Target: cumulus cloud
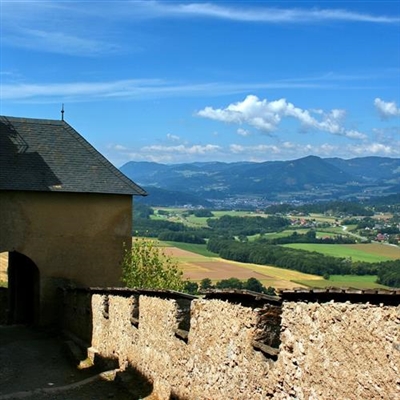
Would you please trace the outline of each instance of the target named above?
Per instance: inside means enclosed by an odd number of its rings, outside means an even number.
[[[248,95],[243,101],[231,104],[224,108],[218,108],[206,107],[202,110],[198,111],[197,115],[206,118],[223,122],[241,125],[246,124],[251,126],[269,135],[277,129],[283,118],[293,118],[299,122],[303,130],[317,130],[336,135],[347,137],[351,139],[367,139],[366,135],[355,130],[348,130],[342,125],[345,115],[345,110],[334,109],[326,113],[321,110],[305,110],[297,107],[283,98],[278,100],[270,101],[266,99],[260,100],[256,95]]]
[[[251,135],[251,132],[247,130],[242,128],[238,128],[237,133],[237,134],[241,136],[246,137]]]
[[[122,152],[127,151],[128,149],[127,147],[119,144],[114,144],[116,145],[109,145],[108,148],[114,150]]]
[[[191,162],[199,160],[206,161],[213,161],[217,160],[226,162],[243,161],[249,161],[262,162],[268,160],[284,160],[295,159],[311,155],[315,155],[323,158],[330,157],[352,158],[363,156],[377,156],[400,157],[400,140],[394,140],[390,143],[378,142],[380,141],[355,143],[345,145],[329,143],[316,144],[312,143],[298,143],[290,141],[277,142],[269,144],[263,143],[248,146],[235,143],[222,146],[211,144],[202,145],[196,144],[191,144],[171,146],[165,145],[154,145],[146,146],[133,150],[121,145],[113,145],[108,147],[108,155],[115,165],[121,165],[129,160],[140,161],[150,161],[162,163],[174,163]]]
[[[356,156],[374,155],[379,156],[400,156],[400,150],[395,148],[395,146],[388,145],[381,143],[369,143],[363,146],[353,146],[348,150]]]
[[[178,154],[202,155],[218,152],[222,148],[218,145],[206,144],[208,145],[194,145],[188,146],[184,145],[170,146],[155,145],[142,147],[142,151],[147,152],[171,153]]]
[[[325,143],[317,145],[309,143],[304,144],[287,141],[279,144],[262,144],[249,146],[245,146],[237,144],[230,144],[226,152],[230,157],[234,157],[239,160],[257,161],[297,159],[309,155],[315,155],[323,158],[328,157],[335,157],[350,158],[364,156],[375,156],[400,157],[400,142],[395,142],[390,145],[378,142],[343,145]]]
[[[389,118],[393,117],[400,116],[400,109],[395,102],[386,102],[380,99],[381,98],[377,98],[374,100],[374,104],[377,110],[383,119],[384,118]]]

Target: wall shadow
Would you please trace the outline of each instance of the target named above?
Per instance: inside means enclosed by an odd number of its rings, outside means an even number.
[[[53,172],[50,167],[38,152],[24,138],[25,135],[20,134],[8,120],[3,117],[0,121],[0,189],[9,190],[32,190],[49,191],[51,186],[60,185],[61,181]]]
[[[8,280],[8,324],[22,324],[31,325],[39,322],[40,302],[40,274],[39,270],[33,261],[28,257],[20,253],[14,251],[9,253]]]

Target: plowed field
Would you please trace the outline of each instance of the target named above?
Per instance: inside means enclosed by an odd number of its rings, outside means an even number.
[[[271,286],[280,289],[286,288],[289,289],[301,286],[294,281],[307,280],[321,280],[321,277],[309,274],[305,274],[295,271],[277,268],[276,267],[242,263],[226,260],[219,258],[210,258],[173,247],[164,248],[165,253],[176,259],[184,274],[184,278],[193,281],[200,281],[205,278],[210,278],[213,282],[234,277],[243,280],[253,277],[261,281],[265,287]]]

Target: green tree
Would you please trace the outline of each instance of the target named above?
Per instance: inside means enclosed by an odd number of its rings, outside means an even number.
[[[122,264],[122,280],[128,287],[133,288],[171,289],[169,290],[183,291],[184,287],[184,282],[182,278],[182,271],[178,269],[177,263],[159,247],[157,247],[155,241],[143,238],[137,238],[133,241],[131,250],[126,248]]]
[[[243,282],[237,278],[233,277],[232,278],[226,279],[221,280],[216,283],[216,288],[219,289],[243,289]]]
[[[265,290],[265,294],[273,296],[276,296],[276,293],[275,288],[274,288],[270,286]]]
[[[184,291],[187,293],[194,295],[198,294],[198,288],[199,290],[198,283],[189,281],[186,281],[184,287]]]
[[[243,287],[244,289],[260,293],[264,293],[266,289],[265,288],[261,282],[257,279],[253,277],[251,277],[244,283]]]
[[[210,278],[205,278],[201,280],[200,285],[200,290],[205,290],[213,288],[212,282]]]

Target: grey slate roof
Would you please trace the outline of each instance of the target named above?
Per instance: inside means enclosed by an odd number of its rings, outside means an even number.
[[[145,191],[123,174],[95,149],[65,121],[21,118],[0,116],[0,190],[48,191],[134,195],[147,195]]]

